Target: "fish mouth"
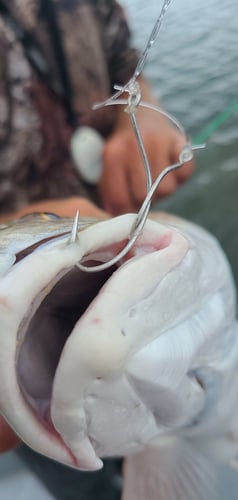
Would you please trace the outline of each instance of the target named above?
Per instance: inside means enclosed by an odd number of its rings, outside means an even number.
[[[75,265],[57,278],[56,282],[47,295],[39,302],[39,297],[35,298],[31,307],[34,311],[34,302],[38,303],[38,307],[33,314],[26,315],[27,320],[22,322],[17,338],[21,339],[16,361],[16,373],[19,386],[28,405],[48,430],[55,432],[50,415],[50,404],[55,373],[64,347],[75,325],[90,306],[92,302],[112,275],[122,263],[114,265],[107,269],[94,273],[86,273],[82,271]],[[93,255],[86,258],[83,262],[87,267],[96,266],[106,262],[109,250],[108,248],[100,252],[100,260]],[[116,245],[113,250],[114,255],[121,249]],[[133,257],[132,253],[123,260]],[[112,247],[109,254],[112,255]]]
[[[54,284],[47,284],[39,295],[32,300],[30,310],[26,313],[18,331],[18,347],[16,355],[16,372],[17,382],[27,405],[44,427],[53,434],[58,434],[51,419],[51,400],[55,374],[65,346],[75,325],[91,306],[113,274],[122,266],[139,256],[163,249],[170,243],[170,235],[162,239],[155,245],[137,245],[120,261],[107,269],[92,273],[86,273],[75,265],[68,269],[64,270],[55,277]],[[126,244],[128,240],[124,240],[99,249],[84,257],[81,262],[88,267],[100,265],[110,260],[117,255]],[[51,290],[46,294],[47,289]]]
[[[109,261],[120,252],[128,240],[132,217],[124,219],[103,222],[80,233],[78,242],[67,245],[68,236],[39,247],[22,257],[8,277],[9,304],[15,313],[16,335],[15,349],[13,336],[9,346],[14,352],[14,365],[5,368],[4,376],[8,383],[7,394],[11,394],[5,406],[5,414],[14,428],[25,442],[36,450],[71,466],[85,469],[99,467],[92,461],[84,460],[81,453],[74,449],[74,444],[67,432],[79,432],[67,421],[71,406],[78,403],[80,391],[85,383],[84,370],[91,377],[98,379],[112,375],[116,368],[123,371],[124,355],[124,338],[128,349],[131,344],[133,352],[145,340],[136,338],[136,346],[134,342],[134,332],[131,328],[137,320],[136,316],[127,312],[150,295],[167,273],[183,259],[188,250],[188,242],[173,228],[149,221],[130,252],[119,262],[111,267],[97,272],[86,273],[78,267],[78,261],[89,267],[99,265]],[[122,315],[129,314],[129,325],[125,333],[121,326]],[[24,278],[26,282],[24,295],[21,282]],[[88,430],[86,421],[84,432],[87,436]],[[89,343],[94,347],[86,351]],[[6,311],[6,319],[10,315]]]

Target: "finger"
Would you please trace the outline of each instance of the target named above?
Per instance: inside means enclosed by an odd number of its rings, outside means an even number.
[[[172,163],[168,155],[168,151],[163,144],[159,144],[157,139],[155,148],[153,148],[152,153],[150,157],[150,161],[152,178],[154,182],[164,169],[168,167]],[[170,172],[163,178],[156,191],[153,197],[153,201],[161,197],[167,196],[175,191],[177,187],[177,181],[174,172]]]
[[[180,183],[184,182],[190,178],[194,170],[194,160],[190,160],[192,161],[187,162],[180,168],[176,170],[175,174],[178,182]]]
[[[102,176],[100,180],[99,187],[103,208],[108,212],[115,215],[130,211],[134,211],[134,206],[130,194],[126,168],[126,163],[127,149],[122,141],[112,140],[107,143],[104,149],[103,157],[104,167]]]
[[[20,443],[20,439],[18,437],[6,422],[4,418],[0,415],[0,453],[2,453],[14,448]]]
[[[129,187],[132,200],[133,200],[133,204],[136,210],[142,204],[145,198],[147,191],[147,184],[145,167],[140,153],[137,146],[135,142],[132,147],[128,156],[127,163],[127,167]]]
[[[182,166],[175,171],[175,176],[178,182],[180,183],[186,181],[192,174],[194,170],[194,161],[192,160],[188,162],[187,162]],[[177,134],[176,140],[174,141],[173,148],[172,159],[172,163],[177,163],[179,159],[179,156],[185,144],[185,140],[183,136],[181,134]]]
[[[163,139],[164,138],[158,138],[158,134],[154,135],[150,134],[146,139],[144,137],[144,144],[151,172],[152,182],[154,182],[163,170],[171,164],[168,154],[168,150],[167,145]],[[144,200],[147,191],[145,169],[142,159],[137,148],[137,151],[130,150],[134,153],[134,158],[130,158],[130,168],[128,168],[130,179],[130,186],[135,206],[138,208]],[[163,179],[153,196],[153,201],[160,197],[166,196],[172,193],[177,188],[177,181],[173,172],[171,172]]]
[[[162,197],[165,197],[171,194],[176,190],[177,186],[177,181],[175,176],[173,172],[169,172],[162,180],[154,194],[153,199],[154,200],[156,200]],[[162,171],[169,165],[165,162],[161,170]]]

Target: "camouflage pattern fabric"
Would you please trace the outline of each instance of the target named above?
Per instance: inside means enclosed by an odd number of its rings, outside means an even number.
[[[64,107],[44,82],[40,81],[29,64],[22,46],[16,39],[14,31],[0,17],[0,213],[10,212],[29,202],[49,198],[57,198],[74,195],[87,195],[88,193],[70,159],[68,146],[72,131],[67,124]],[[125,83],[131,76],[137,62],[137,53],[129,44],[130,35],[123,10],[115,0],[54,0],[73,91],[73,105],[79,119],[79,124],[91,126],[107,137],[112,128],[116,109],[111,107],[96,111],[92,111],[91,107],[93,103],[103,100],[111,94],[114,83]],[[21,24],[39,40],[45,57],[55,80],[59,78],[47,20],[41,15],[40,0],[8,0],[8,5]]]

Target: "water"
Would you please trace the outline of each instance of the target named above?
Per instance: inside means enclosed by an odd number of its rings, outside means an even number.
[[[212,120],[237,98],[238,80],[237,24],[238,14],[238,0],[198,0],[173,0],[166,15],[165,21],[158,39],[152,50],[146,71],[153,84],[155,91],[167,109],[182,122],[190,136],[194,138]],[[238,139],[237,125],[238,111],[207,140],[207,148],[196,155],[197,170],[191,180],[174,195],[160,202],[158,208],[182,215],[205,226],[217,236],[228,256],[231,263],[235,278],[238,285],[238,233],[237,229],[238,187]],[[119,476],[120,464],[115,461],[107,461],[104,470],[94,474],[77,473],[26,450],[21,453],[41,478],[58,500],[119,500]],[[143,48],[162,5],[158,0],[122,0],[128,9],[136,44]],[[237,489],[233,487],[233,495],[231,490],[233,476],[227,471],[229,479],[229,500],[235,499]],[[221,488],[222,498],[227,498],[227,487],[223,481]]]
[[[168,9],[160,32],[156,42],[152,48],[146,68],[146,72],[152,82],[157,93],[169,111],[173,112],[184,124],[191,134],[196,134],[209,121],[237,96],[238,70],[237,51],[237,25],[238,5],[235,0],[226,1],[221,8],[220,0],[201,0],[197,2],[189,0],[173,0]],[[146,0],[122,0],[126,4],[135,43],[139,48],[143,49],[154,22],[160,10],[162,2],[150,0],[149,9]]]

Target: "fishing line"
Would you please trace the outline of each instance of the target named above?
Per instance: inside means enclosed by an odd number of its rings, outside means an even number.
[[[167,10],[169,5],[172,0],[164,0],[160,13],[156,21],[148,40],[144,51],[139,59],[138,63],[130,80],[123,87],[115,85],[114,88],[118,91],[109,98],[104,101],[100,103],[96,103],[93,107],[93,109],[98,109],[107,105],[112,104],[116,100],[126,91],[128,91],[130,86],[133,87],[136,83],[137,78],[141,75],[147,60],[149,52],[152,46],[155,42],[159,32]]]
[[[234,114],[238,111],[238,99],[236,99],[232,102],[207,125],[203,128],[201,132],[196,135],[193,140],[193,144],[198,144],[202,142],[206,142],[209,137],[217,130],[222,126],[224,122],[225,122]]]

